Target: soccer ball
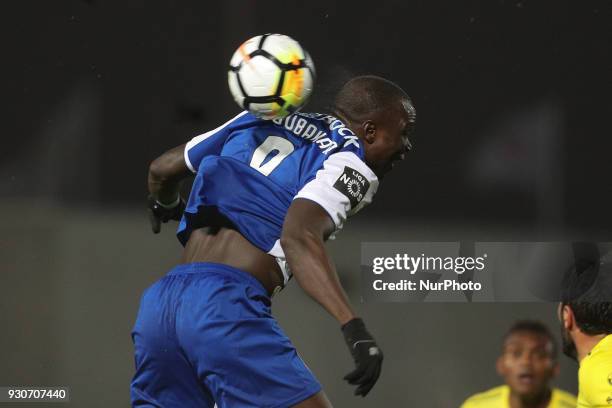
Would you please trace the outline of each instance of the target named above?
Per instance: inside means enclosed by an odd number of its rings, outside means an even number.
[[[307,52],[302,48],[298,42],[287,36],[279,34],[266,34],[251,38],[242,44],[232,56],[228,73],[228,82],[231,93],[236,102],[244,109],[263,119],[273,119],[286,116],[302,107],[307,101],[313,90],[315,72],[313,63]]]

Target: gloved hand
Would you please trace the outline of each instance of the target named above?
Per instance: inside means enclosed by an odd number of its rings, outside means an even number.
[[[179,221],[181,218],[186,205],[184,201],[180,196],[174,205],[169,206],[158,202],[153,196],[149,195],[148,200],[149,219],[150,219],[152,230],[155,234],[159,233],[161,229],[161,222],[165,223],[171,220],[175,220]]]
[[[372,335],[368,332],[362,319],[356,317],[341,327],[343,335],[352,355],[357,368],[343,378],[353,385],[358,385],[355,394],[365,397],[372,388],[380,376],[383,358],[383,354],[381,350],[377,345]]]

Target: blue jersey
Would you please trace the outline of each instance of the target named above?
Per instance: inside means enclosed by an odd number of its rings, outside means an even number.
[[[187,143],[184,155],[186,164],[196,175],[188,202],[177,233],[179,239],[184,246],[193,230],[207,225],[206,210],[212,208],[230,220],[242,235],[254,245],[277,258],[287,281],[289,277],[279,241],[285,216],[293,198],[304,198],[314,201],[323,207],[339,230],[348,216],[354,214],[370,202],[378,187],[378,178],[364,162],[364,149],[361,141],[342,121],[330,115],[311,113],[298,113],[272,121],[260,119],[245,111],[220,127],[196,137]]]

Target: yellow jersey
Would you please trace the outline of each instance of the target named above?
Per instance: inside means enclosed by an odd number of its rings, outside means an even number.
[[[510,408],[509,402],[510,394],[510,389],[508,385],[503,385],[491,389],[481,393],[476,394],[468,398],[461,406],[461,408]],[[576,398],[570,393],[554,388],[553,388],[550,402],[547,408],[576,408]]]
[[[602,339],[580,363],[578,374],[579,383],[578,408],[612,408],[612,335],[608,335]]]

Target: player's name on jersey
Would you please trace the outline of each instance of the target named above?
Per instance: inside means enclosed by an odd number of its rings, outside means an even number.
[[[320,120],[328,124],[331,131],[335,131],[344,138],[343,148],[352,145],[359,149],[358,137],[338,119],[330,115],[311,113],[298,113],[282,118],[273,119],[273,122],[283,127],[297,136],[313,142],[317,144],[324,154],[327,154],[338,147],[338,144],[330,138],[325,130],[320,130],[316,124],[308,121],[307,118],[311,119]]]
[[[480,291],[482,288],[482,283],[470,281],[466,282],[460,282],[449,279],[437,282],[426,280],[420,280],[417,282],[405,279],[393,282],[385,282],[379,279],[373,281],[373,289],[377,291],[460,291]]]

